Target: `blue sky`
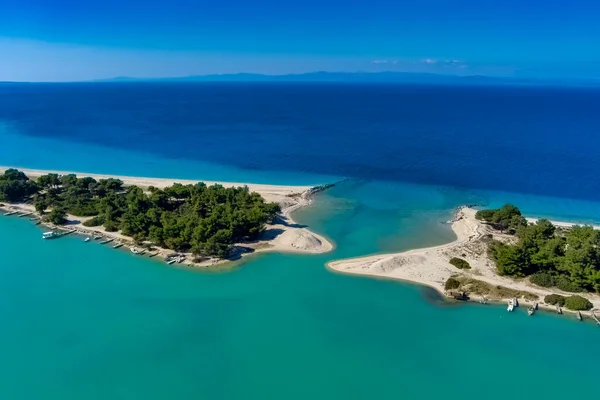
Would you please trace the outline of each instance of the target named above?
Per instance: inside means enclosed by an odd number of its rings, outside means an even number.
[[[302,0],[211,0],[0,0],[0,80],[33,81],[83,80],[119,76],[154,77],[245,72],[276,74],[306,72],[318,70],[339,71],[378,71],[389,70],[470,75],[600,78],[600,2],[596,0],[549,0],[543,1],[507,0]]]

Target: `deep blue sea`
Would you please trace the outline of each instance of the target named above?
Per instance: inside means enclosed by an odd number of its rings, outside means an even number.
[[[407,284],[331,273],[323,265],[335,259],[439,244],[453,240],[453,233],[442,222],[450,218],[454,207],[467,203],[491,207],[512,201],[529,215],[600,224],[600,162],[600,90],[580,88],[474,87],[342,84],[273,84],[107,83],[99,84],[0,84],[0,165],[129,175],[284,184],[317,184],[346,180],[318,196],[314,204],[295,213],[293,218],[331,239],[336,245],[334,252],[318,256],[271,254],[250,257],[228,272],[208,273],[179,269],[72,237],[42,242],[39,229],[24,219],[0,217],[0,400],[147,399],[372,399],[416,399],[458,396],[497,399],[590,397],[598,394],[590,380],[600,355],[600,328],[542,312],[531,319],[522,312],[508,314],[501,306],[444,306],[433,299],[425,289]]]

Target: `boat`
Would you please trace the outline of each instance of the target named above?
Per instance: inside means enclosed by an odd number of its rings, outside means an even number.
[[[530,306],[528,310],[527,311],[528,315],[531,316],[535,313],[535,308],[533,305],[531,308]]]
[[[106,240],[105,240],[99,243],[102,244],[106,244],[111,242],[115,239],[111,238]]]
[[[123,245],[122,243],[118,243],[114,245],[113,244],[113,249],[117,249],[123,246]]]
[[[101,235],[97,235],[93,237],[93,240],[97,240],[103,237]]]
[[[60,236],[61,236],[61,234],[57,232],[53,231],[48,231],[50,232],[45,232],[42,234],[42,238],[45,239],[49,239],[56,238]]]
[[[18,213],[16,212],[18,211],[11,211],[13,212],[9,212],[4,215],[6,216],[10,216]]]
[[[132,247],[131,246],[130,250],[132,253],[138,255],[136,254],[140,254],[140,250],[139,252],[136,248]]]
[[[583,318],[580,312],[578,310],[577,312],[577,317],[578,321],[582,321],[583,319]]]
[[[90,237],[86,237],[88,238],[85,238],[84,242],[89,242],[91,240]]]
[[[175,259],[171,259],[167,261],[167,264],[170,265],[176,262],[176,261]]]
[[[558,304],[556,307],[556,309],[558,314],[562,314],[563,313],[561,308]]]
[[[510,299],[508,302],[507,310],[508,312],[512,312],[514,309],[514,303],[513,299]]]

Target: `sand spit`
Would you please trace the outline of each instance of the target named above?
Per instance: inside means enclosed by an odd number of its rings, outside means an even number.
[[[476,209],[463,207],[458,210],[455,218],[452,222],[452,229],[458,238],[450,243],[438,246],[407,251],[399,253],[368,256],[330,262],[327,266],[331,269],[342,273],[363,275],[409,281],[432,287],[443,294],[445,281],[454,274],[468,277],[494,285],[531,293],[538,295],[541,305],[545,295],[556,293],[569,296],[570,294],[555,290],[550,290],[533,285],[526,280],[517,280],[496,275],[494,263],[487,254],[487,243],[491,238],[507,241],[515,239],[507,235],[500,234],[488,226],[475,219]],[[448,260],[453,257],[459,257],[468,261],[472,268],[468,270],[461,270],[451,265]],[[592,295],[585,295],[593,303],[595,308],[600,308],[600,296]],[[576,224],[562,223],[560,226],[568,227]],[[507,300],[501,298],[493,300]]]
[[[333,249],[333,245],[325,238],[296,223],[290,216],[292,212],[311,203],[314,194],[328,187],[292,186],[256,184],[163,178],[153,178],[109,175],[66,171],[40,170],[12,167],[0,167],[0,172],[10,168],[16,168],[23,172],[32,179],[50,173],[56,173],[60,175],[75,174],[79,177],[91,177],[95,179],[103,179],[114,178],[122,180],[125,185],[134,185],[144,188],[151,186],[162,188],[178,183],[185,184],[194,184],[198,182],[203,182],[207,185],[219,184],[225,187],[246,186],[252,191],[259,193],[266,201],[279,203],[282,211],[277,221],[273,224],[267,225],[265,231],[260,240],[249,243],[239,243],[234,246],[234,255],[231,259],[238,259],[242,256],[257,252],[272,251],[316,254],[328,252]],[[91,217],[79,217],[67,215],[68,224],[63,227],[50,227],[55,228],[74,229],[79,233],[85,235],[100,235],[123,243],[128,246],[133,246],[132,238],[116,232],[106,232],[103,227],[87,227],[82,224]],[[198,262],[192,262],[192,254],[185,254],[185,265],[194,266],[209,266],[224,263],[231,260],[206,259]],[[28,204],[7,204],[2,208],[6,211],[35,212],[34,206]],[[166,257],[174,251],[166,249],[156,249],[153,254],[160,257]]]

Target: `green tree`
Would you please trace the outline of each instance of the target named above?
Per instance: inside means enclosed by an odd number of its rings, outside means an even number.
[[[38,213],[43,214],[48,207],[47,201],[46,201],[44,197],[40,196],[37,196],[34,201],[34,205],[35,209]]]
[[[63,209],[59,207],[54,207],[47,216],[47,221],[57,225],[62,225],[66,223],[67,222],[66,218],[66,214],[64,210]]]

